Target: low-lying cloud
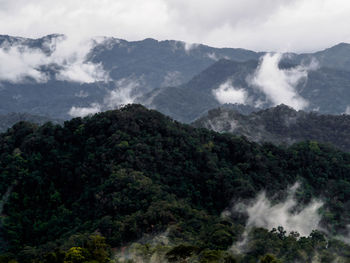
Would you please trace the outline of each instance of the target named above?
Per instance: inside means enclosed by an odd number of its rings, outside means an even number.
[[[30,48],[25,43],[21,42],[11,44],[4,42],[0,47],[0,81],[6,81],[14,83],[21,83],[29,80],[33,80],[40,83],[48,81],[51,77],[49,73],[42,68],[53,68],[55,79],[63,81],[68,81],[84,83],[90,83],[98,81],[106,81],[109,79],[107,71],[106,73],[101,65],[87,61],[87,57],[95,42],[92,40],[84,40],[59,36],[51,39],[47,39],[43,46],[50,51],[46,53],[39,48]]]
[[[267,100],[275,106],[281,104],[285,104],[292,107],[297,110],[305,109],[309,105],[308,101],[298,94],[297,87],[302,81],[307,79],[309,70],[314,70],[318,65],[313,61],[309,66],[299,65],[299,66],[287,69],[280,69],[279,64],[283,55],[279,53],[272,54],[268,53],[262,58],[256,71],[249,81],[251,85],[252,85],[265,94]]]
[[[219,87],[219,88],[213,90],[212,92],[215,97],[218,101],[219,103],[224,104],[228,103],[235,104],[235,103],[240,104],[246,104],[247,99],[248,97],[247,92],[243,89],[234,87],[232,81],[230,80],[225,81],[227,82],[222,83]]]
[[[68,114],[73,117],[84,117],[88,115],[95,114],[99,112],[101,112],[101,105],[97,103],[93,103],[88,107],[76,107],[74,106],[69,110]]]
[[[68,114],[73,117],[84,117],[88,115],[94,114],[102,111],[115,109],[125,105],[133,103],[138,96],[140,95],[137,90],[141,84],[140,85],[140,81],[133,79],[128,79],[124,78],[119,80],[115,82],[115,87],[113,90],[109,90],[104,98],[102,103],[95,102],[91,104],[87,107],[78,107],[74,106],[69,110]]]
[[[254,227],[262,227],[271,230],[280,226],[282,226],[287,232],[296,231],[302,236],[309,236],[312,230],[321,229],[319,225],[321,217],[317,211],[323,206],[323,202],[317,200],[313,200],[306,206],[299,210],[296,209],[297,203],[295,199],[295,193],[300,184],[296,184],[288,190],[289,192],[286,200],[283,202],[274,203],[267,198],[265,192],[260,193],[254,200],[247,205],[241,203],[236,205],[233,210],[245,213],[247,214],[248,218],[246,225],[247,229]]]
[[[140,84],[137,80],[129,79],[125,79],[125,78],[115,82],[115,89],[114,89],[108,93],[108,94],[104,99],[104,104],[105,108],[110,109],[112,109],[120,106],[123,105],[129,104],[134,102],[134,101],[137,97],[138,96],[137,89],[140,85]]]
[[[28,78],[34,79],[38,82],[43,82],[47,81],[47,76],[39,70],[39,66],[44,63],[44,55],[41,51],[37,50],[31,50],[27,48],[22,49],[21,51],[19,47],[13,47],[5,51],[5,49],[0,47],[0,80],[12,82],[16,83],[25,81]]]

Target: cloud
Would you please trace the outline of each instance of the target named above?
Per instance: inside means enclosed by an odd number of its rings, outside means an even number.
[[[219,88],[213,90],[212,92],[216,99],[222,104],[228,103],[235,104],[235,103],[242,104],[246,104],[247,98],[247,93],[244,89],[240,88],[235,88],[231,80],[227,80],[227,81],[220,85]]]
[[[319,225],[321,217],[317,211],[323,206],[323,202],[317,200],[313,200],[307,205],[300,210],[295,211],[297,203],[295,199],[295,193],[299,186],[298,182],[288,190],[289,192],[287,198],[284,202],[274,203],[267,198],[264,192],[260,193],[254,200],[247,205],[241,203],[234,206],[234,211],[238,211],[246,213],[248,215],[248,219],[246,226],[248,229],[252,227],[262,227],[271,230],[282,225],[287,232],[296,231],[302,236],[308,236],[315,229],[321,230]]]
[[[316,66],[314,61],[308,66],[304,66],[302,65],[288,69],[279,69],[279,63],[283,55],[279,53],[272,54],[268,53],[262,58],[258,67],[253,77],[248,82],[257,88],[266,95],[267,99],[274,105],[282,104],[282,103],[292,107],[297,110],[304,109],[309,105],[308,101],[301,97],[296,90],[297,85],[303,80],[307,79],[308,75],[308,70],[313,70]]]
[[[38,50],[31,50],[24,47],[21,49],[18,47],[14,47],[7,50],[0,48],[0,80],[5,81],[13,82],[15,83],[19,82],[23,82],[29,78],[36,80],[38,82],[44,82],[48,79],[46,75],[39,70],[40,65],[44,63],[45,59],[45,54]]]
[[[82,117],[100,112],[102,111],[115,109],[125,105],[133,103],[140,94],[139,94],[137,90],[140,85],[140,81],[139,80],[123,78],[115,82],[115,88],[107,92],[106,96],[104,98],[102,103],[94,102],[88,107],[78,107],[74,106],[69,110],[68,114],[73,117]],[[80,92],[78,95],[86,95]]]
[[[41,70],[44,67],[49,67],[55,64],[55,76],[57,80],[78,82],[83,83],[91,83],[97,81],[104,81],[109,80],[108,73],[104,71],[101,64],[95,64],[87,61],[87,57],[91,49],[96,42],[92,40],[84,40],[76,38],[71,38],[58,36],[44,42],[44,47],[52,52],[48,54],[38,48],[30,48],[21,42],[10,45],[5,41],[0,47],[0,81],[7,81],[15,83],[24,82],[29,78],[39,82],[47,82],[50,78],[45,72]]]
[[[14,1],[0,0],[0,16],[1,22],[0,31],[4,34],[37,37],[52,33],[62,33],[72,36],[94,36],[99,35],[114,36],[131,40],[137,40],[149,37],[160,39],[177,39],[192,43],[201,43],[221,47],[242,47],[256,50],[291,51],[302,52],[322,49],[340,42],[350,41],[350,33],[348,29],[350,22],[350,2],[346,0],[234,0],[201,1],[197,0],[151,0],[147,1],[139,0],[65,0],[57,1],[35,0],[18,0]]]
[[[73,117],[84,117],[88,115],[97,114],[95,113],[101,112],[101,105],[97,103],[93,103],[88,107],[76,107],[74,106],[69,110],[68,114]]]
[[[122,105],[133,103],[134,101],[138,96],[136,90],[140,85],[140,84],[137,80],[129,79],[125,79],[125,78],[115,82],[115,89],[109,92],[109,93],[104,99],[104,103],[105,107],[109,109],[113,109]]]
[[[349,115],[350,115],[350,106],[347,106],[345,110],[344,114]]]

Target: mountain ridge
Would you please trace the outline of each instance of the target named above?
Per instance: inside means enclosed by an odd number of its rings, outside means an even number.
[[[303,141],[314,141],[331,144],[344,151],[350,152],[350,142],[348,139],[350,136],[350,116],[345,114],[341,115],[324,115],[314,112],[297,111],[290,107],[285,105],[278,106],[258,111],[245,115],[231,109],[219,108],[210,110],[207,115],[199,119],[192,123],[193,127],[207,128],[219,132],[228,132],[233,134],[247,137],[249,140],[261,143],[271,142],[279,145],[283,144],[288,145]]]
[[[121,253],[111,254],[107,251],[108,245],[122,252],[133,249],[132,242],[136,242],[138,256],[144,255],[141,251],[151,255],[160,249],[166,257],[162,262],[183,262],[183,258],[190,258],[195,262],[210,262],[214,257],[217,262],[257,262],[263,257],[272,252],[285,262],[310,262],[320,254],[326,263],[337,257],[347,259],[348,245],[333,239],[332,232],[346,235],[350,217],[348,202],[350,194],[349,165],[350,155],[325,145],[312,142],[304,142],[288,148],[277,147],[270,144],[260,145],[229,134],[221,134],[179,123],[154,110],[149,110],[140,105],[129,105],[119,110],[109,111],[82,118],[75,118],[60,125],[46,124],[38,126],[22,122],[0,135],[0,195],[7,197],[1,211],[0,240],[1,259],[6,262],[15,259],[20,262],[40,261],[46,263],[61,263],[72,258],[79,262],[90,260],[105,263],[110,254],[117,263]],[[266,190],[266,196],[275,202],[284,202],[288,189],[299,180],[300,186],[296,194],[297,209],[303,209],[313,202],[314,198],[323,198],[324,206],[316,216],[330,234],[309,230],[310,235],[301,237],[296,232],[288,233],[280,227],[266,229],[261,226],[245,226],[249,216],[234,209],[243,199],[251,200]],[[167,236],[168,243],[155,243],[159,246],[155,249],[152,243],[141,243],[142,236]],[[247,250],[240,253],[230,250],[233,244],[238,244],[248,232]]]

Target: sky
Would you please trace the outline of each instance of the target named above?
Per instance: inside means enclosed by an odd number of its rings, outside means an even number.
[[[0,34],[37,38],[48,34],[59,33],[82,38],[98,36],[111,36],[132,41],[151,37],[160,40],[171,39],[184,41],[190,43],[201,43],[216,47],[236,47],[249,49],[257,51],[298,52],[311,52],[324,49],[341,42],[350,42],[350,0],[217,0],[213,1],[203,0],[63,0],[56,1],[50,0],[0,0]]]

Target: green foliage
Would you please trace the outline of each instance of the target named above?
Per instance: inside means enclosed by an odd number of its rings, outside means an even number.
[[[71,247],[66,254],[64,261],[64,263],[82,263],[87,261],[88,256],[88,252],[86,249],[79,247]]]
[[[265,255],[265,256],[261,258],[259,262],[262,263],[279,263],[282,261],[279,261],[279,260],[275,258],[276,257],[270,254],[269,254]]]
[[[290,185],[298,180],[303,184],[297,196],[300,206],[316,197],[322,197],[326,202],[323,212],[323,224],[331,232],[345,230],[350,221],[350,212],[347,201],[350,197],[350,155],[319,144],[304,142],[286,149],[267,144],[262,146],[228,134],[222,135],[202,129],[197,129],[175,122],[155,111],[150,111],[139,105],[129,105],[117,111],[111,111],[84,118],[77,118],[67,122],[63,127],[54,125],[37,126],[24,123],[19,124],[0,136],[0,194],[8,196],[4,203],[0,229],[0,253],[11,253],[22,262],[29,262],[38,259],[43,262],[61,262],[63,254],[66,261],[89,261],[108,262],[110,256],[109,247],[120,247],[145,236],[167,231],[169,240],[176,246],[184,242],[200,249],[194,255],[207,261],[220,254],[222,260],[229,262],[236,259],[215,251],[225,251],[238,240],[244,229],[244,218],[224,219],[220,217],[221,212],[236,200],[253,197],[264,188],[269,196],[277,196]],[[272,233],[262,229],[251,232],[250,253],[246,255],[256,260],[271,252],[283,261],[290,262],[293,257],[309,260],[315,250],[323,251],[331,249],[316,231],[310,238],[301,238],[281,232]],[[347,247],[334,243],[331,254],[341,254]],[[94,235],[96,231],[106,238]],[[325,260],[329,257],[324,253]]]

